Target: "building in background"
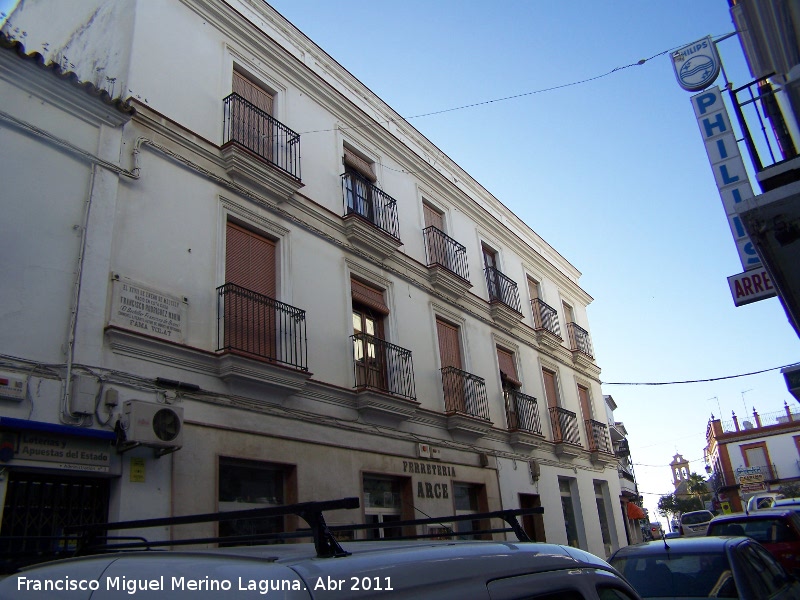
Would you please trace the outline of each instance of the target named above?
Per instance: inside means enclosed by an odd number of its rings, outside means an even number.
[[[643,500],[638,489],[626,429],[623,422],[615,420],[613,412],[617,407],[612,395],[604,395],[613,452],[617,459],[617,468],[620,480],[621,502],[622,516],[624,520],[628,545],[643,542],[643,527],[649,521],[643,506]]]
[[[0,57],[0,177],[4,183],[0,270],[4,275],[0,320],[0,409],[2,530],[6,551],[46,552],[32,536],[56,535],[77,522],[163,517],[357,496],[362,508],[336,513],[333,525],[386,524],[376,536],[400,535],[390,523],[403,519],[521,507],[543,507],[545,517],[529,517],[523,525],[535,540],[569,544],[605,556],[628,540],[618,458],[614,452],[585,310],[592,298],[579,286],[579,271],[398,114],[266,3],[255,0],[89,0],[76,4],[45,0],[21,5],[6,22]],[[298,527],[293,521],[238,521],[140,533],[151,539],[259,534]]]
[[[710,487],[721,509],[725,512],[742,511],[751,495],[767,492],[780,492],[782,487],[795,486],[800,482],[800,413],[792,412],[790,407],[784,403],[784,410],[764,415],[753,410],[752,418],[740,420],[734,413],[730,422],[712,418],[707,426],[705,455]]]

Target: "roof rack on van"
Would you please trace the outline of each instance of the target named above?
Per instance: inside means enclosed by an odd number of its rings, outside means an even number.
[[[74,549],[73,556],[140,549],[152,550],[160,547],[216,543],[224,546],[266,543],[301,538],[313,538],[317,556],[321,558],[345,556],[351,554],[342,548],[334,533],[353,533],[360,530],[399,529],[407,533],[408,528],[420,525],[439,525],[437,533],[393,535],[391,539],[422,539],[427,538],[450,539],[454,537],[513,532],[520,542],[531,541],[517,520],[517,516],[543,514],[543,508],[511,509],[488,512],[371,524],[357,524],[328,526],[323,515],[325,511],[356,509],[360,507],[359,497],[351,497],[335,500],[299,503],[282,506],[181,516],[73,526],[65,528],[70,547]],[[212,522],[232,521],[242,519],[260,519],[292,515],[302,518],[310,528],[278,533],[179,539],[151,541],[139,536],[109,536],[107,532]],[[507,527],[485,529],[456,532],[448,525],[456,522],[482,522],[491,519],[500,519],[506,523]]]

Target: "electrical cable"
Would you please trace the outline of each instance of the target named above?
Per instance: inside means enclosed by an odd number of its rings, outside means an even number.
[[[689,380],[661,382],[601,382],[601,385],[618,385],[641,386],[654,386],[711,382],[750,376],[793,366],[798,363],[790,363],[790,364],[742,374],[725,376],[713,378]]]

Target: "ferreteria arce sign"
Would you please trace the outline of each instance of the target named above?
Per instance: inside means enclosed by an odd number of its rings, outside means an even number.
[[[440,478],[448,478],[443,481],[439,480],[425,481],[421,480],[417,481],[417,497],[424,499],[450,499],[449,478],[456,477],[456,469],[452,466],[426,462],[424,461],[409,461],[403,460],[403,472],[405,473],[429,476]]]

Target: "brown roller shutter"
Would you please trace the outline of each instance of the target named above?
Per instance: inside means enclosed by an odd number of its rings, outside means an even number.
[[[582,411],[584,419],[588,420],[593,418],[590,405],[588,389],[579,385],[578,388],[578,393]]]
[[[244,289],[229,287],[225,297],[225,347],[269,359],[275,358],[276,350],[277,324],[274,301],[276,294],[276,255],[274,242],[244,228],[229,222],[226,229],[226,282]]]
[[[272,116],[274,99],[273,95],[258,86],[236,71],[233,74],[232,91],[259,109]]]
[[[499,369],[503,378],[511,384],[517,387],[521,387],[521,383],[518,378],[513,353],[509,352],[498,347],[497,350]]]
[[[276,295],[276,249],[275,242],[230,222],[227,224],[226,241],[226,282],[235,284],[254,292],[267,296],[274,299]]]
[[[354,279],[351,279],[351,292],[353,301],[363,305],[382,315],[388,315],[390,311],[384,300],[383,292]]]
[[[555,373],[543,369],[543,375],[547,404],[549,408],[558,407],[558,400]]]
[[[423,209],[425,225],[427,227],[433,226],[442,231],[444,231],[443,215],[428,205],[423,202]]]
[[[373,164],[366,161],[352,151],[345,147],[344,148],[344,156],[343,158],[345,166],[354,170],[373,183],[377,180]]]
[[[438,341],[439,345],[441,365],[442,368],[449,367],[454,367],[462,369],[458,328],[437,318],[436,320]]]

